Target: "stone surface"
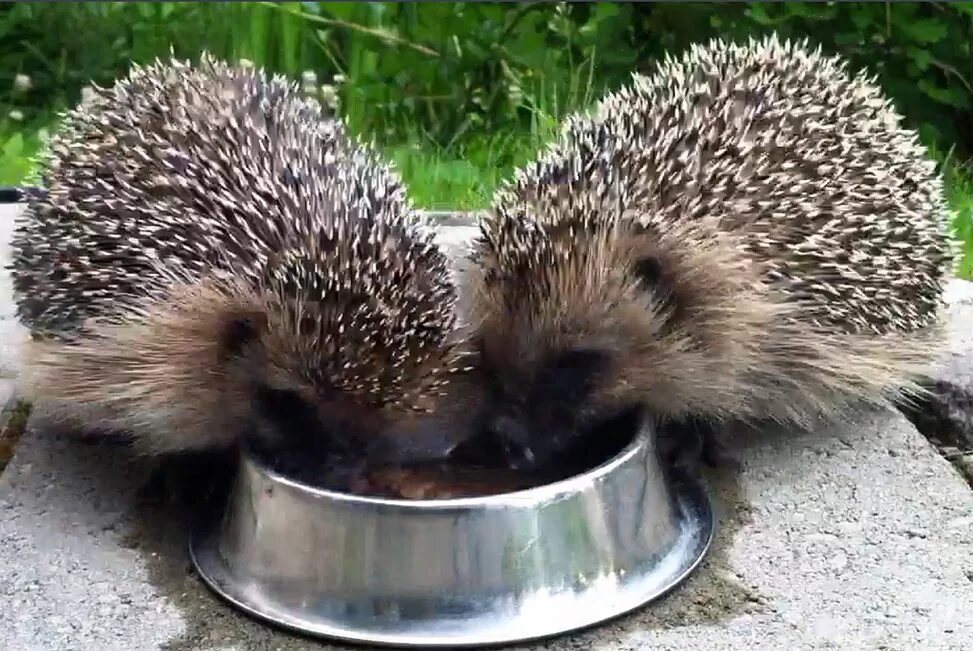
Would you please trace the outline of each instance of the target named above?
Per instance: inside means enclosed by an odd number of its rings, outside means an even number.
[[[470,223],[470,218],[462,219],[454,215],[440,218],[444,225],[436,230],[436,241],[450,259],[454,279],[459,280],[469,267],[467,256],[470,241],[479,233],[477,227]],[[457,325],[461,327],[469,322],[469,306],[461,293],[458,297],[456,312],[457,316]]]
[[[24,327],[17,321],[13,304],[10,299],[12,292],[12,282],[8,272],[4,268],[0,272],[0,381],[7,380],[15,378],[20,359],[20,341],[25,333]],[[4,267],[9,264],[10,256],[9,248],[15,218],[21,207],[13,205],[0,205],[0,262]],[[6,403],[6,392],[0,398],[5,398],[1,406]]]
[[[667,598],[611,624],[523,649],[731,649],[910,648],[961,649],[973,634],[969,608],[973,598],[973,493],[908,422],[896,414],[867,415],[840,431],[798,437],[769,433],[750,436],[742,452],[742,473],[710,476],[721,521],[713,551],[688,582]],[[79,443],[50,433],[28,432],[11,465],[0,478],[0,559],[6,574],[0,585],[0,649],[308,649],[307,640],[271,630],[236,613],[210,593],[189,570],[185,544],[187,511],[146,499],[147,463],[129,458],[124,448]]]
[[[740,471],[709,475],[721,523],[711,555],[683,586],[663,600],[604,626],[520,649],[898,649],[964,649],[973,637],[973,492],[906,420],[895,413],[865,414],[838,430],[797,436],[782,432],[749,433],[742,438]],[[159,503],[147,487],[150,463],[129,456],[125,448],[81,442],[51,432],[31,431],[23,438],[13,461],[0,478],[0,649],[35,650],[88,649],[280,649],[335,648],[271,629],[241,616],[211,594],[190,571],[185,545],[189,512],[183,505]]]

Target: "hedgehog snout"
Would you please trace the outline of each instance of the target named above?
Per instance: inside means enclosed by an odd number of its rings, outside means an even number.
[[[526,470],[534,468],[538,460],[533,448],[529,430],[520,420],[506,415],[498,415],[489,422],[487,428],[487,433],[499,447],[502,458],[509,467],[516,470]]]
[[[411,423],[404,426],[396,423],[386,428],[370,442],[367,452],[369,462],[378,465],[409,465],[448,461],[454,450],[467,439],[461,425],[448,418],[433,416],[426,416],[419,419],[417,423]]]
[[[448,454],[450,460],[455,463],[520,470],[534,469],[538,467],[539,458],[534,449],[534,442],[529,428],[518,416],[502,411],[485,410],[476,419],[472,434],[451,448]]]
[[[321,406],[307,399],[296,391],[277,389],[258,384],[254,389],[253,402],[253,421],[250,425],[247,438],[251,448],[265,456],[287,464],[312,470],[316,467],[354,464],[364,459],[370,430],[366,422],[355,421],[354,417],[334,409],[322,411]]]

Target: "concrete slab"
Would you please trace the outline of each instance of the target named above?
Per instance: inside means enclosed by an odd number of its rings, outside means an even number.
[[[15,379],[20,360],[20,341],[27,331],[16,318],[14,306],[11,299],[12,291],[12,283],[9,272],[4,268],[0,270],[0,379]],[[16,217],[22,209],[19,205],[0,205],[0,265],[5,268],[10,262],[10,242]]]
[[[521,649],[877,649],[964,649],[973,637],[973,492],[907,421],[895,413],[869,413],[837,430],[797,436],[784,432],[748,433],[740,441],[741,470],[709,476],[721,518],[713,552],[686,584],[663,601],[600,628]],[[0,563],[5,570],[0,586],[0,649],[36,650],[91,649],[338,649],[274,630],[239,615],[206,590],[190,569],[185,546],[188,510],[184,504],[160,501],[150,483],[151,463],[130,457],[125,448],[81,442],[52,432],[29,431],[0,480]]]
[[[950,362],[947,366],[952,370],[956,371],[973,369],[973,281],[953,279],[946,287],[945,298],[948,308],[949,334],[949,349],[951,353]],[[962,362],[971,362],[966,365]]]
[[[872,414],[839,431],[795,437],[782,433],[748,437],[741,474],[710,476],[722,518],[715,548],[707,561],[682,588],[663,601],[606,626],[523,649],[823,649],[827,648],[962,649],[973,635],[969,610],[973,595],[973,493],[910,425],[896,414]],[[307,640],[280,633],[238,615],[206,590],[190,570],[185,545],[187,510],[181,505],[155,502],[145,488],[151,466],[129,457],[123,448],[86,444],[49,433],[29,432],[0,481],[0,560],[6,575],[0,587],[0,649],[299,649],[310,647]]]

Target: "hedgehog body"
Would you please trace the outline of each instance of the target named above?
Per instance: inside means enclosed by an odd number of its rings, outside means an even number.
[[[557,142],[498,191],[476,244],[470,284],[476,334],[494,405],[485,418],[484,433],[502,439],[523,464],[540,463],[612,414],[639,405],[662,421],[778,421],[805,427],[864,403],[886,404],[921,391],[914,380],[934,361],[938,339],[937,319],[942,287],[953,252],[948,241],[941,181],[915,138],[869,76],[849,74],[844,63],[805,46],[770,37],[742,45],[714,41],[662,62],[651,76],[636,75],[631,85],[605,97],[592,114],[569,117]]]
[[[301,448],[359,446],[368,435],[430,408],[450,367],[454,293],[445,257],[421,229],[398,176],[366,144],[358,142],[293,84],[251,68],[236,69],[205,55],[198,66],[174,60],[137,68],[110,88],[100,89],[67,115],[44,155],[42,179],[47,195],[30,203],[16,226],[12,271],[19,316],[31,330],[25,387],[51,417],[96,430],[128,433],[148,453],[230,446],[249,430],[262,442]]]

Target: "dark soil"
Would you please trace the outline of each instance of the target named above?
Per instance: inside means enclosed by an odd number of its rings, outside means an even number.
[[[940,381],[931,386],[931,396],[918,404],[902,407],[901,411],[930,442],[945,459],[949,461],[973,488],[973,387],[963,387],[950,382]]]

